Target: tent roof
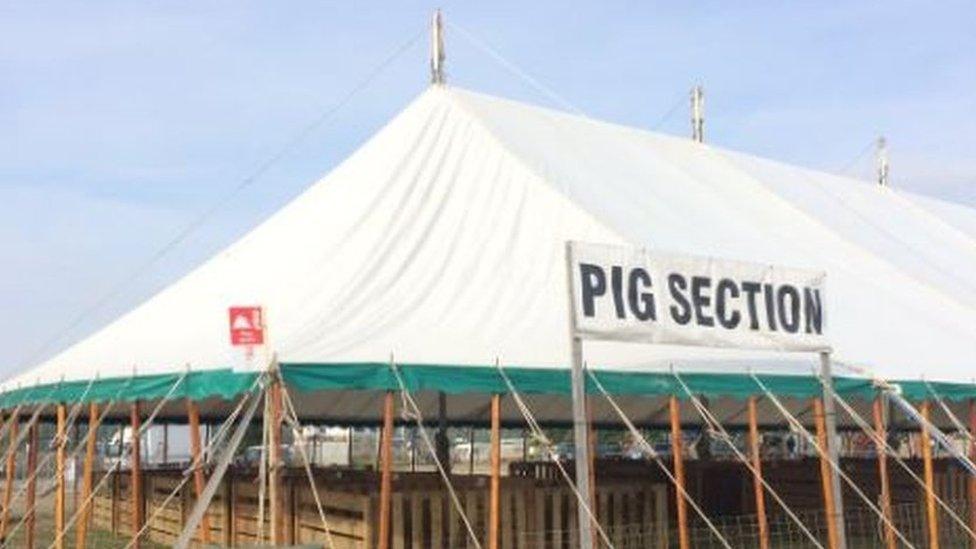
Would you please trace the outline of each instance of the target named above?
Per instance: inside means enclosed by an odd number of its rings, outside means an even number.
[[[228,306],[257,303],[266,307],[271,348],[282,365],[383,365],[392,360],[409,365],[490,366],[496,362],[528,368],[562,368],[568,361],[565,240],[633,244],[658,249],[824,270],[828,277],[827,330],[843,373],[970,383],[970,368],[976,361],[976,210],[676,138],[442,86],[427,90],[341,165],[240,240],[152,298],[94,334],[4,385],[4,390],[66,381],[224,370],[239,361],[228,343]],[[587,342],[584,356],[593,367],[648,373],[674,364],[681,370],[727,373],[751,368],[778,373],[810,373],[816,357],[755,352]]]

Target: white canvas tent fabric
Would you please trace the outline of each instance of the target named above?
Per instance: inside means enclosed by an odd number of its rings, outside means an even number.
[[[711,146],[437,85],[424,93],[341,165],[239,241],[134,310],[37,367],[3,384],[3,391],[73,380],[227,370],[236,360],[228,341],[228,306],[259,304],[266,308],[271,349],[281,364],[332,366],[389,363],[447,366],[446,376],[499,362],[525,368],[566,369],[569,351],[564,241],[614,243],[827,271],[827,329],[841,374],[970,384],[976,357],[976,215],[969,209],[862,182],[755,158]],[[759,371],[808,375],[817,365],[817,357],[588,342],[584,354],[591,367],[628,372],[662,372],[672,363],[684,370],[720,373]]]

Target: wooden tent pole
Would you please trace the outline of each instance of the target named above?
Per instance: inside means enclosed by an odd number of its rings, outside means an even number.
[[[79,509],[79,502],[81,471],[77,458],[73,458],[69,465],[71,472],[71,502],[70,507],[77,513]],[[68,431],[71,433],[71,444],[74,444],[76,448],[80,442],[80,430],[76,423],[72,430]]]
[[[28,438],[29,442],[27,458],[27,468],[26,472],[28,480],[26,492],[26,498],[25,505],[28,513],[25,522],[25,543],[24,547],[27,549],[33,549],[35,544],[36,518],[36,487],[37,481],[36,477],[38,456],[39,436],[39,427],[36,421],[30,425]]]
[[[687,518],[687,508],[683,493],[686,493],[682,432],[680,418],[680,408],[677,396],[671,396],[669,400],[670,423],[671,429],[671,442],[674,474],[676,485],[675,493],[676,501],[679,543],[679,549],[691,549]]]
[[[824,502],[825,517],[829,517],[827,521],[828,533],[828,549],[839,549],[838,539],[837,525],[833,518],[835,514],[835,495],[833,490],[832,473],[829,459],[827,455],[828,441],[826,425],[826,420],[823,399],[814,397],[812,401],[817,438],[817,443],[822,450],[820,457],[820,469]]]
[[[143,528],[143,507],[140,433],[141,423],[139,402],[135,401],[131,404],[130,413],[130,425],[131,433],[130,442],[131,484],[130,489],[131,501],[130,505],[131,513],[131,523],[133,535],[131,548],[139,549],[141,545],[140,537],[135,535]]]
[[[925,495],[928,539],[930,549],[939,549],[939,536],[938,519],[935,496],[934,472],[932,441],[927,426],[922,424],[921,434],[921,443],[926,491]],[[926,425],[930,420],[930,401],[924,401],[921,405],[921,415]]]
[[[282,476],[281,451],[282,403],[281,399],[280,381],[276,378],[269,386],[271,422],[268,440],[270,446],[268,455],[269,463],[269,488],[268,492],[271,541],[272,545],[276,546],[284,544],[282,533],[282,513],[280,484]]]
[[[502,397],[498,394],[492,394],[491,399],[491,445],[490,464],[491,468],[490,491],[489,549],[499,549],[500,513],[500,487],[501,465],[500,402]]]
[[[886,442],[887,438],[886,421],[884,410],[884,396],[880,391],[873,404],[873,411],[876,439],[876,450],[878,461],[878,466],[881,506],[882,513],[886,519],[884,529],[885,548],[890,549],[897,549],[896,537],[892,522],[893,520],[891,502],[890,480],[887,467],[887,459]]]
[[[765,500],[765,492],[762,480],[762,462],[761,458],[757,406],[757,397],[753,396],[748,398],[749,443],[750,447],[753,472],[753,479],[760,549],[770,549]]]
[[[17,441],[19,428],[19,414],[17,409],[15,408],[10,419],[11,424],[9,432],[9,442],[5,467],[5,481],[3,499],[2,517],[0,517],[0,540],[5,539],[7,530],[9,523],[9,512],[12,501],[13,487],[15,481],[16,461],[16,457],[17,449],[15,445]]]
[[[200,426],[199,408],[195,401],[188,398],[186,402],[189,431],[191,457],[191,464],[195,464],[193,471],[194,495],[198,501],[202,496],[206,483],[202,453]],[[209,515],[205,510],[201,518],[200,527],[200,538],[205,546],[211,542]]]
[[[381,436],[380,451],[381,480],[379,510],[379,537],[377,545],[379,549],[390,549],[390,539],[392,496],[392,445],[393,433],[394,395],[393,391],[387,391],[384,396],[383,409],[383,424]]]
[[[970,459],[976,461],[976,399],[969,399],[969,430],[972,437],[969,450]],[[970,475],[967,477],[968,483],[969,504],[970,518],[970,528],[976,531],[976,475]],[[976,539],[970,545],[976,549]]]
[[[56,405],[56,438],[55,485],[55,505],[54,512],[55,534],[55,549],[64,549],[64,535],[66,500],[66,481],[65,477],[67,436],[66,417],[66,407],[62,402]]]
[[[85,549],[87,542],[87,535],[91,514],[90,496],[93,488],[93,469],[97,446],[97,434],[100,422],[98,403],[90,403],[89,408],[89,415],[85,459],[83,466],[82,481],[82,489],[80,498],[81,506],[79,519],[76,525],[76,549]]]

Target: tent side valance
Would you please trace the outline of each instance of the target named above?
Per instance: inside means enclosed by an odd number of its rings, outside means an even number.
[[[400,387],[390,363],[365,363],[334,364],[281,364],[281,373],[286,383],[300,391],[331,390],[399,390]],[[496,365],[464,365],[396,364],[408,391],[437,391],[449,394],[479,393],[484,394],[505,394],[510,391]],[[686,395],[672,372],[622,371],[599,368],[592,371],[607,391],[615,395],[659,397],[674,396],[684,399]],[[681,379],[697,394],[713,398],[745,398],[764,394],[748,373],[720,373],[680,372]],[[528,394],[571,396],[570,368],[543,368],[505,365],[504,372],[518,391]],[[784,397],[810,398],[822,395],[822,388],[817,378],[811,375],[765,374],[757,375],[775,393]],[[834,380],[835,390],[845,395],[873,398],[874,392],[870,379],[841,377]],[[592,380],[588,380],[587,393],[600,394]],[[976,385],[971,393],[976,397]],[[960,387],[955,393],[963,394]]]
[[[229,368],[186,372],[70,381],[20,388],[0,394],[0,407],[65,402],[92,402],[150,400],[163,397],[172,390],[171,398],[186,398],[197,401],[215,398],[231,400],[249,390],[259,373],[234,371]],[[282,378],[291,387],[301,392],[359,390],[394,391],[400,388],[390,363],[360,362],[356,363],[284,363],[279,366]],[[510,392],[496,365],[462,365],[396,364],[408,391],[436,391],[451,394],[504,394]],[[684,399],[685,395],[673,372],[664,371],[625,371],[597,368],[594,373],[608,392],[615,395],[659,397],[672,395]],[[679,372],[682,380],[697,394],[705,397],[743,399],[764,394],[748,373]],[[520,392],[542,395],[570,396],[570,369],[506,366],[503,370]],[[912,381],[890,381],[901,387],[903,395],[910,400],[920,401],[932,398],[932,389],[946,400],[959,401],[976,397],[976,384]],[[814,375],[777,374],[756,374],[772,392],[782,397],[810,398],[822,396],[822,386]],[[837,375],[834,379],[835,390],[843,396],[868,400],[876,397],[876,390],[870,379]],[[590,394],[599,394],[597,389],[590,380],[587,388]]]
[[[186,398],[197,401],[215,398],[230,400],[247,391],[253,384],[258,374],[250,372],[235,372],[229,369],[216,369],[189,372],[102,378],[69,381],[19,388],[0,394],[0,407],[9,408],[20,405],[47,404],[63,402],[94,402],[150,400],[161,398],[171,393],[170,398]]]

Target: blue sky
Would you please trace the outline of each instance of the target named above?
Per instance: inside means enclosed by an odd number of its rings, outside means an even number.
[[[421,37],[336,115],[317,127],[248,188],[71,330],[64,326],[152,258],[157,251],[347,93],[391,53],[425,30],[433,5],[424,3],[228,2],[6,2],[0,8],[0,246],[6,267],[0,271],[0,346],[5,350],[0,377],[15,372],[111,320],[237,237],[335,165],[427,85],[426,36]],[[890,140],[893,185],[976,207],[976,8],[972,2],[858,2],[854,3],[716,2],[688,3],[444,2],[445,18],[470,32],[592,117],[677,134],[688,134],[687,97],[689,86],[701,81],[707,92],[706,140],[722,146],[811,167],[870,178],[871,156],[857,157],[879,133]],[[447,33],[448,77],[451,84],[550,106],[554,104],[449,28]]]

